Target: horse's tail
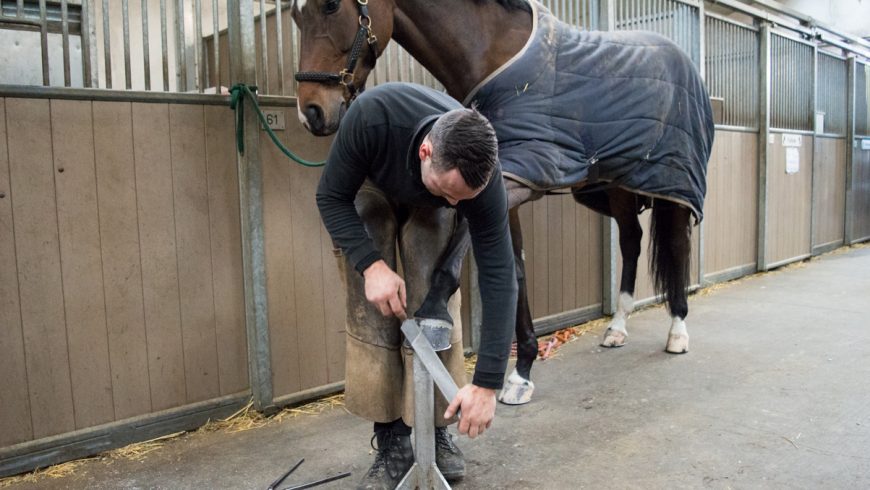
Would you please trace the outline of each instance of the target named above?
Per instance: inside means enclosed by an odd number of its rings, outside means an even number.
[[[690,280],[691,224],[691,212],[681,205],[661,199],[655,199],[652,211],[650,249],[650,268],[656,293],[665,295],[671,314],[683,318],[687,315],[687,292]]]

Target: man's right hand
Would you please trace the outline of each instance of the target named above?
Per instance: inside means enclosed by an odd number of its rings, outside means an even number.
[[[403,322],[406,318],[405,308],[407,308],[405,284],[404,280],[389,267],[383,260],[379,260],[368,267],[363,273],[365,281],[365,292],[367,300],[376,306],[384,317],[396,316]]]

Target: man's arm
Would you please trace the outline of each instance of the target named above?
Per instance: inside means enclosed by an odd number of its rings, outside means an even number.
[[[341,249],[352,266],[365,277],[365,297],[378,308],[384,316],[405,317],[406,297],[404,281],[385,262],[369,236],[354,204],[357,194],[365,179],[372,159],[369,145],[376,139],[369,136],[360,111],[348,111],[332,146],[315,196],[322,220],[335,245]]]
[[[451,418],[460,408],[463,414],[459,426],[460,433],[474,437],[490,426],[495,411],[495,391],[502,387],[515,323],[517,294],[517,287],[513,252],[508,227],[507,200],[501,173],[498,169],[487,187],[476,199],[461,204],[460,208],[468,219],[475,259],[478,267],[478,281],[482,302],[482,316],[481,339],[477,363],[472,383],[463,387],[451,403],[445,414],[445,418]]]

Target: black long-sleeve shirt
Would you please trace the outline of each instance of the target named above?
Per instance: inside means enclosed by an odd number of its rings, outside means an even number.
[[[450,205],[444,198],[431,194],[422,183],[418,148],[440,114],[463,106],[447,95],[422,86],[402,83],[389,83],[368,90],[357,98],[345,115],[331,149],[316,194],[317,203],[324,223],[334,242],[341,248],[351,264],[360,273],[382,257],[367,233],[354,205],[356,194],[367,178],[397,203],[422,207],[444,207]],[[458,202],[456,210],[468,219],[473,251],[478,268],[482,307],[481,341],[473,383],[478,386],[495,389],[501,388],[509,354],[516,314],[517,291],[514,262],[508,227],[507,200],[500,169],[497,168],[486,188],[473,199]]]

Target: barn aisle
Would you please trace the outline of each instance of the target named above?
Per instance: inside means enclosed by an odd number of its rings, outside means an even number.
[[[870,251],[868,246],[845,249],[771,273],[753,276],[690,297],[690,353],[676,356],[663,352],[668,322],[663,308],[649,308],[634,315],[629,322],[629,344],[615,351],[597,347],[601,331],[593,331],[562,347],[553,359],[537,363],[532,375],[539,386],[532,404],[520,407],[499,406],[495,426],[480,439],[458,441],[468,460],[468,476],[453,488],[554,488],[870,488]],[[177,439],[139,461],[92,462],[78,467],[70,477],[13,485],[8,488],[164,488],[171,489],[230,488],[263,488],[300,458],[307,460],[285,486],[352,470],[353,477],[322,488],[351,488],[370,465],[370,426],[338,408],[316,416],[303,416],[238,434],[209,433]]]

